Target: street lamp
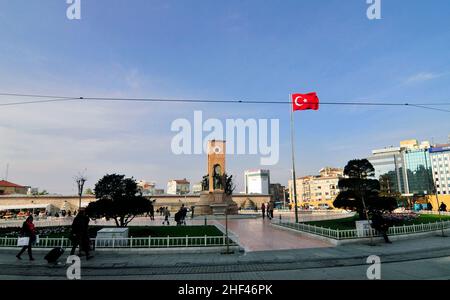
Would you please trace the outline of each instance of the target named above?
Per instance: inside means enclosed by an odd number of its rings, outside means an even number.
[[[443,222],[440,209],[439,202],[438,192],[435,180],[433,174],[434,173],[431,173],[431,176],[427,176],[428,178],[428,185],[431,193],[430,197],[434,192],[436,198],[437,208],[440,222],[441,222],[442,227],[441,229],[442,233],[442,237],[445,237],[444,228]],[[425,148],[424,150],[424,154],[426,171],[428,174],[428,167],[426,154],[427,150]],[[430,166],[431,170],[431,172],[433,172],[432,170],[432,166]],[[427,201],[428,204],[428,197],[426,197]],[[430,162],[431,164],[431,160],[430,158]],[[431,187],[430,184],[430,182],[431,183]]]
[[[79,203],[79,212],[81,208],[81,203],[83,191],[84,185],[86,181],[86,178],[82,177],[80,177],[76,179],[76,180],[78,187]]]

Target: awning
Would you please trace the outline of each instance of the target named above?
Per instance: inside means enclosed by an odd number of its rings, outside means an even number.
[[[0,211],[13,210],[32,209],[50,209],[51,204],[29,204],[27,205],[0,205]]]

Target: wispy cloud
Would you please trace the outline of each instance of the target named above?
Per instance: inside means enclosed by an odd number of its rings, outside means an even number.
[[[405,79],[404,82],[406,84],[410,84],[419,83],[432,80],[443,76],[447,74],[445,73],[444,73],[424,72],[420,72],[420,73],[415,74]]]

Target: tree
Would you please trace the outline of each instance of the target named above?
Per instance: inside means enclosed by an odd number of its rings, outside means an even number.
[[[98,200],[90,203],[86,209],[87,215],[93,219],[106,217],[114,219],[117,227],[125,227],[138,215],[150,212],[151,201],[142,196],[136,182],[133,178],[125,178],[125,175],[111,174],[107,174],[95,184],[94,192]]]
[[[86,188],[85,195],[94,195],[94,193],[92,189],[91,188],[88,188],[87,190]]]
[[[366,159],[356,159],[348,162],[344,169],[344,174],[346,177],[340,179],[338,183],[339,188],[341,191],[334,201],[333,205],[338,208],[343,208],[352,210],[358,212],[360,219],[363,220],[367,218],[367,214],[370,214],[376,211],[391,211],[397,207],[397,200],[393,197],[382,197],[379,195],[380,191],[380,183],[378,180],[369,178],[374,176],[375,172],[374,168],[370,162]]]

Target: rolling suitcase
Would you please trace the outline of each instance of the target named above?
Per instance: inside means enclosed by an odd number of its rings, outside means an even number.
[[[64,249],[60,247],[55,247],[57,248],[54,248],[43,258],[49,262],[47,263],[56,263],[57,261],[61,256],[64,252]]]

